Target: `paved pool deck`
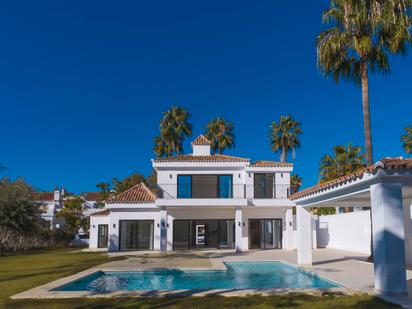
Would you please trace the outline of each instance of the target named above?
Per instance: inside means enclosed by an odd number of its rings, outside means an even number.
[[[313,253],[313,265],[303,268],[327,279],[331,280],[344,286],[346,288],[335,288],[322,290],[318,289],[283,289],[261,290],[225,290],[195,291],[186,290],[180,291],[121,291],[106,293],[97,293],[88,291],[70,292],[52,291],[52,289],[97,271],[127,271],[166,268],[172,268],[186,270],[199,270],[226,269],[223,262],[228,261],[282,261],[297,266],[297,251],[275,250],[262,250],[237,253],[231,250],[197,251],[183,251],[166,253],[154,252],[129,252],[109,253],[110,256],[124,256],[126,259],[109,262],[87,270],[72,276],[66,277],[15,295],[11,298],[58,298],[91,297],[138,296],[158,296],[189,295],[194,296],[213,295],[236,296],[257,293],[265,295],[282,294],[292,292],[302,292],[316,294],[327,292],[336,292],[348,294],[361,293],[374,294],[374,281],[373,264],[365,262],[368,255],[332,249],[315,249]],[[408,308],[412,308],[412,298],[401,297],[385,297],[384,299],[400,304]],[[407,270],[409,296],[412,297],[412,271]]]

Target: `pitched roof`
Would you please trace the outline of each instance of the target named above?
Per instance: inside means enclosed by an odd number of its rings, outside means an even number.
[[[120,204],[125,203],[123,204],[134,203],[154,203],[156,196],[144,183],[141,183],[129,189],[110,198],[107,202],[109,204],[119,203]]]
[[[259,160],[261,161],[257,161],[251,164],[251,167],[293,167],[293,164],[291,163],[281,162],[271,161]]]
[[[180,155],[172,157],[167,157],[154,159],[153,163],[158,163],[181,162],[204,162],[208,163],[213,162],[249,162],[250,160],[251,159],[219,154],[205,155],[197,155],[187,154],[185,155]]]
[[[84,192],[82,195],[83,199],[87,201],[97,201],[99,196],[100,192]]]
[[[104,210],[92,213],[90,216],[105,216],[109,215],[111,211],[109,210],[111,209],[106,209]]]
[[[340,177],[317,185],[311,187],[293,194],[290,197],[291,200],[294,200],[318,193],[325,190],[362,178],[366,174],[372,174],[376,173],[380,169],[385,170],[408,169],[412,169],[412,158],[405,158],[399,157],[397,158],[385,158],[370,166],[362,168],[358,171],[345,176]]]
[[[192,145],[210,145],[212,144],[210,140],[205,137],[205,136],[201,134],[201,135],[198,136],[192,143]]]
[[[54,201],[54,192],[36,192],[32,194],[34,195],[33,196],[34,200],[39,201]]]

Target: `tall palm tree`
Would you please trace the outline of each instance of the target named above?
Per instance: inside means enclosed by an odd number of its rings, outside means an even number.
[[[170,109],[163,113],[163,119],[161,120],[159,128],[160,132],[159,136],[156,137],[154,141],[154,151],[158,157],[177,155],[183,153],[183,143],[185,138],[192,135],[192,124],[189,122],[190,114],[188,111],[180,107],[172,106]]]
[[[294,155],[296,148],[300,148],[300,142],[299,137],[303,132],[300,126],[300,122],[296,121],[290,116],[281,116],[279,123],[273,121],[270,128],[270,142],[272,151],[276,153],[280,151],[281,152],[280,159],[281,162],[285,162],[287,158],[287,154],[292,150]]]
[[[321,159],[320,166],[320,170],[319,174],[321,183],[327,181],[335,179],[339,177],[347,175],[357,171],[365,165],[364,162],[365,154],[362,153],[362,148],[359,146],[354,146],[350,143],[346,146],[337,146],[333,147],[333,155],[324,155]]]
[[[407,127],[403,129],[407,132],[405,134],[401,136],[401,140],[403,143],[403,147],[406,153],[410,154],[411,152],[412,154],[412,123]]]
[[[412,0],[331,0],[330,8],[323,13],[323,22],[331,27],[325,31],[321,32],[317,39],[317,53],[318,67],[323,74],[333,77],[337,83],[341,78],[349,80],[361,85],[366,156],[367,165],[373,165],[372,135],[371,130],[369,92],[369,73],[377,71],[389,72],[388,54],[406,53],[407,45],[412,42],[411,29],[412,20],[411,16]]]
[[[231,123],[220,117],[218,117],[211,120],[206,126],[206,131],[204,135],[212,142],[211,146],[213,153],[219,152],[221,155],[225,149],[231,148],[235,147],[235,140],[234,125]]]

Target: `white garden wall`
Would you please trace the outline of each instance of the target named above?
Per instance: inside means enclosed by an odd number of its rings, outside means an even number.
[[[331,248],[356,252],[369,254],[370,252],[371,229],[370,220],[370,210],[365,211],[361,211],[331,215],[319,216],[317,224],[317,240],[318,248]]]

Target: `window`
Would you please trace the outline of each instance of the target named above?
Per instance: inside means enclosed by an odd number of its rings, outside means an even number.
[[[178,175],[178,180],[177,197],[180,198],[191,198],[191,189],[192,179],[190,175]]]
[[[178,175],[177,197],[180,198],[233,198],[233,186],[232,175]]]
[[[274,174],[254,174],[254,198],[274,198],[275,194],[274,193]]]
[[[218,176],[219,190],[219,198],[231,198],[233,197],[232,180],[232,175],[220,175]]]

